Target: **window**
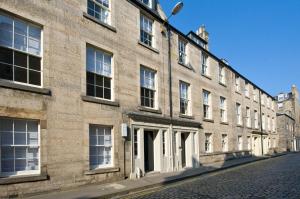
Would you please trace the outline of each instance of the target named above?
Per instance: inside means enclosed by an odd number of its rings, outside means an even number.
[[[211,99],[210,95],[211,95],[209,91],[203,90],[203,115],[204,119],[212,119],[211,103]]]
[[[166,135],[167,131],[163,131],[162,134],[162,139],[163,151],[163,155],[166,156]]]
[[[89,153],[90,159],[90,168],[93,169],[110,166],[112,166],[112,137],[111,128],[98,125],[90,124],[89,129],[89,142],[90,148],[89,146],[90,155]]]
[[[271,131],[271,122],[269,114],[267,117],[267,127],[268,131]]]
[[[271,108],[274,112],[274,101],[271,101]]]
[[[154,5],[152,4],[156,3],[152,1],[154,0],[140,0],[140,1],[150,8],[153,9],[154,7]]]
[[[248,97],[249,97],[249,83],[246,82],[245,85],[245,96]]]
[[[272,118],[272,131],[275,132],[276,131],[276,127],[275,118]]]
[[[226,99],[224,97],[220,97],[220,114],[221,122],[227,122],[227,106]]]
[[[283,107],[283,103],[278,103],[278,109],[282,109]]]
[[[257,110],[254,110],[254,126],[257,130],[258,128],[258,114]]]
[[[186,49],[186,42],[180,39],[178,41],[179,59],[179,62],[183,64],[187,64],[187,60]]]
[[[255,87],[253,90],[253,100],[257,102],[257,89]]]
[[[270,100],[268,96],[267,99],[267,108],[270,108]]]
[[[208,57],[203,51],[202,53],[202,66],[201,73],[202,75],[209,76],[208,61]]]
[[[40,159],[39,129],[39,125],[38,121],[32,120],[15,119],[7,118],[0,118],[0,152],[1,161],[0,166],[1,170],[0,175],[3,176],[19,175],[26,174],[38,174],[40,169],[39,163]]]
[[[235,90],[238,92],[240,92],[240,77],[237,75],[235,75]]]
[[[247,149],[250,150],[251,150],[252,146],[251,148],[251,137],[249,136],[247,136]]]
[[[88,6],[87,11],[90,16],[94,17],[104,23],[109,24],[110,22],[110,13],[109,4],[109,0],[88,0]]]
[[[266,125],[264,124],[266,124],[265,115],[266,114],[262,113],[262,130],[265,130]]]
[[[141,15],[140,18],[140,38],[141,42],[149,46],[153,46],[153,20],[150,19],[143,15]]]
[[[86,85],[87,87],[87,95],[109,100],[111,100],[111,89],[112,91],[111,84],[111,78],[112,74],[111,70],[112,55],[108,54],[104,52],[91,47],[87,47],[86,65],[87,75],[86,79],[87,83]]]
[[[250,108],[248,107],[246,107],[246,121],[247,127],[249,127],[250,129],[251,125],[251,115]]]
[[[189,90],[189,84],[182,82],[180,82],[180,113],[182,114],[186,114],[186,116],[189,112],[189,98],[188,94]]]
[[[134,156],[135,158],[139,157],[138,148],[138,129],[134,129]]]
[[[225,67],[220,65],[219,68],[219,82],[224,85],[226,84],[225,68]]]
[[[154,108],[155,106],[155,96],[156,92],[155,87],[155,72],[149,69],[142,67],[141,67],[140,71],[140,75],[141,93],[141,105],[147,107]]]
[[[222,151],[224,152],[228,151],[228,138],[226,134],[222,134],[222,138],[221,143],[222,141],[221,145],[222,143]]]
[[[241,105],[238,103],[236,103],[236,111],[237,123],[238,125],[242,125],[242,120]]]
[[[243,145],[242,140],[242,136],[238,136],[238,150],[243,150],[243,148],[242,143]]]
[[[16,83],[21,83],[36,86],[41,86],[41,78],[42,74],[41,65],[41,28],[37,26],[19,19],[15,18],[5,15],[0,12],[0,79],[3,79],[15,82]]]
[[[205,136],[205,152],[208,153],[212,152],[212,145],[211,147],[212,143],[212,139],[211,141],[212,134],[208,133],[206,133]]]
[[[265,105],[265,95],[263,93],[261,96],[261,105]]]

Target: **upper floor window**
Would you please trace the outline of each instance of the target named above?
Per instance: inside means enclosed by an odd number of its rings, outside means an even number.
[[[140,18],[140,38],[141,42],[147,45],[152,46],[153,46],[153,20],[143,15],[141,15]]]
[[[140,71],[140,75],[141,93],[141,105],[147,107],[154,108],[155,106],[155,96],[156,92],[155,85],[155,71],[149,69],[144,67],[141,67]]]
[[[109,0],[88,0],[88,8],[87,10],[88,14],[94,17],[102,22],[109,24],[110,22],[110,13],[109,4]]]
[[[249,95],[250,92],[249,91],[250,87],[249,89],[249,83],[246,82],[245,85],[245,96],[248,97],[249,97],[250,93]]]
[[[27,84],[37,86],[42,86],[41,79],[42,74],[41,63],[41,28],[35,25],[19,19],[0,13],[0,78],[3,79],[19,83]]]
[[[187,60],[186,47],[187,43],[181,39],[179,39],[178,42],[179,58],[179,62],[185,64],[187,64]]]
[[[272,131],[275,132],[276,131],[276,127],[275,118],[272,118]]]
[[[236,113],[237,123],[238,125],[242,125],[242,114],[241,105],[238,103],[236,103]]]
[[[180,84],[180,113],[183,114],[187,114],[185,115],[189,114],[189,84],[186,83],[181,81]]]
[[[253,90],[253,100],[256,101],[257,101],[257,89],[255,87]]]
[[[150,8],[153,9],[155,6],[155,1],[153,0],[140,0],[140,1]]]
[[[265,95],[263,93],[261,96],[261,105],[265,105]]]
[[[211,93],[209,91],[203,90],[203,118],[206,119],[211,119],[212,117],[212,112],[211,108],[212,110],[211,103]]]
[[[202,75],[209,76],[208,59],[207,53],[206,55],[203,51],[202,53],[202,62],[201,73]]]
[[[226,83],[225,68],[225,67],[220,65],[219,68],[219,82],[225,85]]]
[[[0,176],[20,175],[25,174],[38,174],[40,169],[39,163],[40,161],[40,155],[39,132],[39,125],[38,121],[32,120],[17,119],[7,118],[0,118],[0,152]]]
[[[267,97],[267,103],[266,101],[267,105],[267,108],[270,108],[270,99],[271,98]]]
[[[238,92],[240,92],[240,77],[237,75],[235,75],[235,90]]]
[[[113,148],[112,141],[112,135],[111,128],[107,127],[102,127],[104,126],[91,124],[89,126],[89,155],[90,167],[91,169],[95,169],[103,167],[109,167],[113,165],[112,160],[112,146]]]
[[[227,122],[227,107],[226,98],[222,97],[220,97],[220,112],[221,122]]]
[[[262,130],[265,130],[266,126],[265,114],[263,112],[262,114]]]
[[[246,107],[246,121],[247,127],[249,127],[250,129],[251,125],[251,115],[250,108],[248,107]]]
[[[112,78],[112,66],[111,68],[112,60],[112,55],[97,49],[88,46],[86,52],[86,91],[88,96],[92,96],[104,99],[111,100],[112,98],[112,88],[111,84]]]
[[[254,126],[257,130],[258,126],[258,114],[257,110],[254,110]]]
[[[271,131],[271,120],[269,114],[267,117],[267,127],[268,131]]]

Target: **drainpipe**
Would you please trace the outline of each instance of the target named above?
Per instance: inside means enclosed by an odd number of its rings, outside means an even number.
[[[263,151],[264,153],[263,148],[263,135],[262,120],[262,112],[261,97],[261,92],[259,89],[259,100],[260,114],[260,124],[261,138],[261,147],[262,155],[264,154]]]

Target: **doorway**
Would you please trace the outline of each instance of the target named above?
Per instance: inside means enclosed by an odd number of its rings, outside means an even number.
[[[144,160],[145,172],[149,172],[154,171],[154,141],[156,134],[152,131],[144,131]]]
[[[188,135],[188,133],[181,133],[181,156],[182,168],[186,167],[186,142]]]

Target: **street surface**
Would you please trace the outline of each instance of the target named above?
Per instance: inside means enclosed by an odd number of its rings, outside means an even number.
[[[280,199],[300,199],[300,153],[292,154],[257,162],[218,172],[168,185],[163,186],[160,188],[149,190],[122,197],[125,198],[142,198],[151,199],[162,198],[169,199],[176,198],[180,199],[197,198],[210,199],[221,198],[225,199],[250,198],[265,199],[263,198]]]

